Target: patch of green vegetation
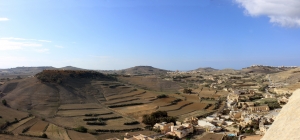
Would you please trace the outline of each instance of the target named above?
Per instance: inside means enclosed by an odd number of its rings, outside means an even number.
[[[175,125],[176,123],[177,118],[176,117],[168,116],[167,112],[165,111],[157,111],[155,112],[154,112],[149,115],[150,114],[143,115],[143,119],[142,121],[144,124],[152,126],[156,124],[157,123],[162,122],[166,122],[168,123],[173,122]]]
[[[124,125],[132,125],[141,124],[137,121],[134,121],[130,122],[125,122]]]
[[[85,133],[89,130],[83,126],[79,126],[76,128],[74,128],[74,130],[80,132]]]
[[[157,98],[168,98],[168,96],[164,94],[160,94],[162,95],[158,95]]]
[[[192,93],[192,89],[188,89],[186,87],[183,91],[183,93],[191,94]]]
[[[7,102],[4,98],[2,101],[2,104],[5,106],[7,106]]]

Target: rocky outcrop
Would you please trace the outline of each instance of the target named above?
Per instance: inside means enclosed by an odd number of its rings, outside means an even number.
[[[300,134],[299,136],[300,128],[300,89],[299,89],[295,91],[294,91],[293,95],[290,98],[288,103],[284,106],[273,124],[267,132],[262,139],[263,140],[300,140]]]

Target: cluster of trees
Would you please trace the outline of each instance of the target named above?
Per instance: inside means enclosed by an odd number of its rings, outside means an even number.
[[[137,121],[133,121],[131,122],[125,122],[124,125],[132,125],[139,124],[139,122]]]
[[[105,115],[114,114],[111,112],[107,113],[99,114],[86,114],[83,116],[94,116]]]
[[[116,80],[116,78],[115,77],[111,75],[107,75],[97,72],[93,71],[69,70],[45,70],[41,72],[37,74],[36,73],[36,77],[43,82],[52,82],[60,84],[61,83],[67,79],[74,78],[82,78],[95,79],[112,80]]]
[[[271,110],[278,108],[281,108],[280,104],[276,101],[268,102],[266,100],[265,104],[267,104]]]
[[[105,125],[107,124],[103,121],[99,121],[101,122],[94,121],[96,122],[86,122],[87,125]]]
[[[152,126],[157,123],[162,122],[166,122],[168,123],[173,122],[175,125],[176,123],[177,118],[176,117],[168,116],[167,112],[165,111],[157,111],[155,112],[154,112],[149,115],[150,114],[143,115],[143,119],[142,121],[144,124]]]

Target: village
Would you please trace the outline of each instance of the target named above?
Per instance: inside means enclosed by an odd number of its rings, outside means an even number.
[[[268,130],[272,124],[274,122],[282,107],[288,102],[292,91],[280,90],[283,84],[273,83],[269,75],[262,74],[248,73],[246,74],[242,73],[223,73],[213,74],[201,71],[185,72],[181,72],[180,71],[167,73],[170,75],[164,80],[171,80],[178,81],[191,86],[186,88],[193,92],[182,92],[188,94],[198,94],[199,102],[208,98],[204,97],[200,97],[199,90],[201,91],[203,87],[207,87],[211,90],[215,90],[215,93],[222,91],[228,92],[227,96],[215,99],[225,104],[224,106],[220,106],[218,110],[211,114],[205,117],[200,117],[194,116],[186,118],[182,121],[170,122],[159,122],[152,126],[152,130],[159,133],[152,135],[147,135],[126,133],[124,136],[124,140],[141,140],[176,139],[223,140],[259,140]],[[108,140],[119,140],[116,138],[112,138]]]

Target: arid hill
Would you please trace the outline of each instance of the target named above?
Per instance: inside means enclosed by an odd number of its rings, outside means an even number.
[[[93,81],[115,81],[115,78],[97,72],[89,71],[80,71],[58,70],[45,70],[42,72],[37,74],[36,77],[22,79],[18,79],[10,80],[0,87],[2,99],[7,100],[8,105],[13,108],[25,111],[30,111],[34,114],[37,114],[45,116],[49,116],[54,115],[57,109],[60,104],[87,103],[97,103],[99,102],[95,96],[102,96],[101,89],[96,86],[92,86]]]
[[[195,71],[206,72],[218,71],[218,69],[216,69],[209,67],[205,67],[203,68],[199,68],[191,71]]]
[[[139,75],[152,75],[156,74],[155,75],[165,74],[169,71],[167,70],[166,70],[155,68],[151,66],[136,66],[131,68],[130,68],[117,71],[116,73],[121,74]]]
[[[20,67],[5,69],[0,69],[0,78],[22,78],[30,76],[32,76],[43,71],[44,70],[86,70],[84,69],[83,69],[71,66],[61,67],[63,68],[57,68],[50,66],[43,66],[39,67]]]
[[[284,67],[279,67],[263,66],[252,66],[250,67],[244,68],[240,71],[242,72],[249,73],[258,73],[267,74],[276,73],[289,70],[294,68]]]
[[[296,68],[294,69],[293,69],[286,71],[281,72],[273,74],[270,75],[270,79],[274,82],[286,82],[290,84],[294,84],[300,81],[300,68]]]

